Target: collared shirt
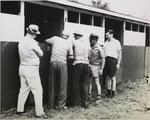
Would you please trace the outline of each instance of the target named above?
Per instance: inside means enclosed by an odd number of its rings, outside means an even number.
[[[32,65],[30,66],[35,65],[39,65],[40,61],[38,56],[37,53],[39,53],[43,54],[42,50],[41,49],[35,40],[28,37],[25,37],[21,42],[20,40],[18,47],[20,59],[20,64],[23,65],[30,65],[28,66]]]
[[[93,48],[92,46],[90,51],[89,49],[89,61],[91,65],[100,65],[102,61],[102,58],[106,57],[104,55],[104,51],[102,47],[97,45],[97,43]]]
[[[121,45],[119,41],[113,38],[111,41],[109,41],[107,40],[104,44],[104,51],[107,58],[107,56],[112,57],[118,59],[119,52],[121,49]]]
[[[61,37],[55,36],[51,38],[46,40],[48,44],[49,43],[52,44],[52,51],[51,58],[51,62],[58,61],[62,62],[66,64],[67,62],[67,55],[73,55],[72,45],[71,41],[65,39]]]
[[[73,45],[74,49],[75,60],[73,64],[74,65],[80,63],[89,64],[88,55],[88,54],[90,47],[88,42],[84,40],[83,41],[81,37],[80,39],[76,40],[73,41]]]

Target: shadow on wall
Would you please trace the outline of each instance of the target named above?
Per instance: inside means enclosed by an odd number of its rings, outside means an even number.
[[[20,81],[18,73],[19,65],[19,60],[18,47],[18,43],[16,42],[2,42],[1,45],[1,105],[2,109],[8,109],[14,107],[16,107],[17,104],[17,100],[20,86]],[[43,88],[43,94],[44,102],[47,102],[48,90],[47,92],[48,85],[47,87],[48,77],[48,72],[50,55],[51,47],[41,43],[40,46],[43,51],[44,55],[40,60],[40,72],[41,80]],[[32,104],[33,102],[33,98],[30,96],[27,102],[27,104],[31,103]]]
[[[19,65],[19,61],[18,48],[17,50],[18,43],[16,42],[1,42],[1,102],[2,108],[7,108],[5,109],[16,106],[16,103],[19,90],[19,85],[20,87],[18,72]]]

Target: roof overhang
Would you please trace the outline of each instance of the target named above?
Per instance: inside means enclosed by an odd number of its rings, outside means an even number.
[[[112,16],[124,19],[133,21],[138,22],[139,22],[150,25],[150,20],[148,20],[136,17],[129,15],[124,14],[112,11],[106,10],[101,9],[86,5],[77,3],[76,2],[72,2],[65,0],[47,0],[47,2],[49,2],[53,3],[58,4],[57,8],[58,6],[60,9],[61,7],[60,5],[62,5],[66,7],[62,7],[63,8],[67,7],[71,7],[84,10],[93,12],[103,14]],[[44,4],[48,6],[50,5]],[[45,0],[44,2],[46,2]],[[37,1],[36,3],[38,3]]]

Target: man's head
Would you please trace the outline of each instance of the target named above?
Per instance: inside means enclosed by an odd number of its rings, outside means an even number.
[[[91,48],[93,46],[97,43],[98,39],[99,38],[97,34],[91,33],[90,37],[89,37]]]
[[[114,34],[113,30],[108,30],[106,33],[106,39],[110,40],[111,39],[113,38],[113,32]]]
[[[28,28],[26,28],[27,32],[27,34],[30,34],[33,38],[34,40],[36,38],[39,33],[40,35],[39,28],[37,25],[33,24],[31,24],[31,26],[30,24]]]
[[[83,36],[83,34],[81,32],[77,31],[73,33],[75,38],[75,40],[77,40]]]
[[[68,31],[64,30],[62,32],[62,36],[63,38],[68,39],[70,35]]]

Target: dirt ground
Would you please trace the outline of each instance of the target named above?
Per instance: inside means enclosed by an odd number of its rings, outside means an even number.
[[[50,110],[45,107],[45,111],[48,116],[48,119],[61,120],[73,119],[80,120],[78,119],[91,120],[139,120],[150,120],[150,111],[145,111],[145,102],[147,93],[150,92],[150,85],[149,87],[145,80],[138,80],[135,82],[128,82],[118,85],[117,89],[117,93],[115,97],[116,98],[110,99],[102,98],[101,100],[94,102],[91,103],[89,108],[87,109],[85,109],[79,106],[73,107],[69,107],[68,109],[60,111],[54,110]],[[34,115],[35,115],[34,107],[32,107],[27,109],[27,112],[20,116],[15,114],[16,108],[13,108],[9,110],[5,111],[4,110],[0,116],[0,119],[35,119]]]

